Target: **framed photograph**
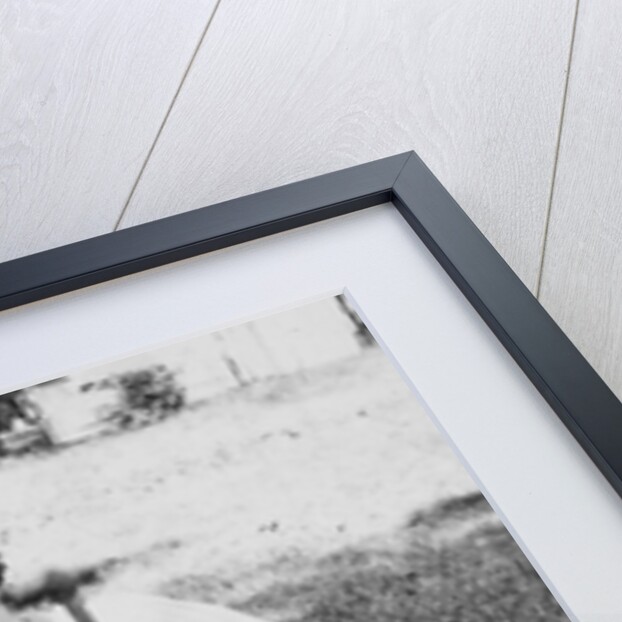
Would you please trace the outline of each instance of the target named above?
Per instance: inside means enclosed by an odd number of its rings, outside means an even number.
[[[622,548],[622,404],[414,152],[410,152],[0,264],[0,495],[0,551],[6,563],[7,608],[45,620],[268,620],[573,620],[607,622],[622,619],[619,571]],[[73,567],[30,579],[44,565]]]

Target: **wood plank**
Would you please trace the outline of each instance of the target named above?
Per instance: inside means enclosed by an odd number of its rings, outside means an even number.
[[[481,2],[349,0],[338,3],[327,0],[293,2],[225,0],[220,7],[122,221],[124,227],[414,148],[511,264],[528,286],[533,287],[538,273],[542,239],[573,20],[574,1]]]
[[[622,27],[622,5],[614,0],[600,2],[582,2],[580,6],[568,90],[568,94],[542,279],[541,302],[618,396],[622,398],[622,128],[620,122],[620,110],[622,106],[622,49],[619,44]]]
[[[50,2],[11,0],[0,4],[0,257],[1,261],[112,230],[119,216],[213,10],[216,0],[189,0],[181,5],[165,1],[131,0],[124,2],[100,2],[93,0]]]

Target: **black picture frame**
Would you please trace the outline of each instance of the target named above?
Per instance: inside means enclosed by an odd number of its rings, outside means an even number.
[[[621,497],[622,491],[622,404],[424,163],[413,151],[368,163],[56,248],[0,264],[0,311],[223,248],[384,203],[391,202],[429,250]]]

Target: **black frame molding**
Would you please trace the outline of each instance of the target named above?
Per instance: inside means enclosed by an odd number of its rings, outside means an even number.
[[[622,404],[417,155],[411,151],[361,165],[49,250],[0,264],[0,311],[127,275],[391,201],[406,220],[614,488],[622,497]]]

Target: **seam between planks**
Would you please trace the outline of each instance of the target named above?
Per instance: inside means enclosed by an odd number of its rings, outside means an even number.
[[[578,18],[579,12],[580,0],[576,0],[572,28],[564,86],[556,142],[553,166],[542,237],[539,267],[537,277],[535,289],[535,295],[538,300],[540,299],[543,273],[550,225],[552,206],[554,196],[560,152],[562,135],[567,104],[571,68],[575,43]]]
[[[222,0],[217,0],[195,47],[177,88],[161,122],[147,154],[125,202],[115,223],[113,231],[118,230],[126,213],[133,196],[165,126],[196,58],[214,18]]]

